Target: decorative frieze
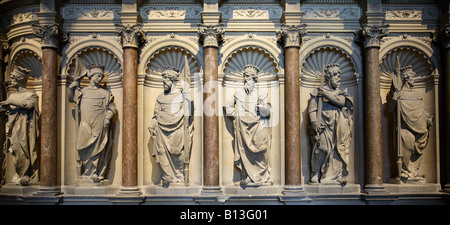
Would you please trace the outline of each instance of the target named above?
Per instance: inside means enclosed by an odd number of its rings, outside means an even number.
[[[301,19],[359,19],[361,16],[360,8],[356,6],[335,6],[324,8],[326,7],[320,6],[306,6],[301,8],[304,13]]]
[[[93,7],[79,6],[75,7],[73,6],[69,6],[71,7],[64,8],[63,13],[64,18],[69,20],[73,19],[82,20],[111,20],[119,17],[118,13],[121,11],[120,7],[101,7],[103,8],[98,7],[94,8]]]
[[[438,9],[435,6],[431,5],[425,5],[423,6],[408,6],[406,9],[405,6],[397,6],[383,7],[383,12],[385,12],[386,17],[386,20],[423,20],[421,19],[428,20],[433,20],[438,19],[439,15],[440,14],[436,13]]]
[[[236,6],[224,6],[221,10],[223,19],[263,19],[280,18],[283,11],[281,7],[265,6],[238,7]]]
[[[203,39],[203,47],[217,47],[218,49],[219,45],[218,42],[224,32],[223,25],[224,24],[210,25],[199,24],[198,30],[199,36],[200,34],[202,41]]]
[[[180,6],[174,7],[170,6],[170,7],[165,6],[163,7],[154,6],[150,7],[143,7],[141,10],[141,14],[144,18],[145,19],[155,19],[159,20],[164,19],[172,20],[183,19],[197,19],[201,17],[200,12],[202,12],[202,8],[200,6],[196,6],[192,5],[193,6]]]

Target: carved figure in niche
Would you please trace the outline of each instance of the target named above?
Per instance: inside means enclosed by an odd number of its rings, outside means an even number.
[[[31,71],[19,66],[15,66],[10,77],[10,87],[16,88],[16,92],[11,94],[5,101],[0,102],[0,111],[8,113],[8,119],[6,125],[6,141],[4,145],[3,151],[12,154],[14,162],[15,173],[11,181],[12,184],[19,184],[25,186],[38,182],[38,178],[37,146],[39,134],[38,122],[39,118],[38,97],[35,92],[26,88],[27,77]]]
[[[192,147],[193,132],[194,128],[193,123],[193,107],[190,92],[190,78],[189,65],[185,57],[185,69],[181,74],[178,69],[167,67],[162,73],[164,92],[157,97],[154,112],[154,116],[148,129],[151,135],[150,144],[150,152],[160,166],[162,174],[160,186],[167,187],[171,184],[180,184],[189,185],[189,169],[190,155]],[[178,89],[176,84],[181,81],[182,90]]]
[[[398,160],[398,170],[401,183],[426,183],[424,175],[420,173],[420,166],[423,152],[428,143],[430,130],[432,126],[433,116],[424,110],[423,97],[422,93],[414,88],[415,74],[411,65],[400,68],[399,60],[397,57],[397,68],[393,77],[392,92],[393,106],[397,114],[394,120],[398,131],[396,135],[397,152]]]
[[[236,167],[240,170],[241,178],[240,185],[248,185],[257,186],[266,184],[270,186],[273,182],[270,175],[270,167],[268,162],[267,153],[271,146],[271,135],[268,124],[268,120],[271,114],[272,109],[271,104],[267,102],[268,93],[258,93],[256,86],[258,79],[259,68],[253,65],[246,65],[242,74],[244,79],[244,88],[236,91],[233,96],[233,99],[227,102],[225,108],[227,116],[233,121],[234,129],[234,162]]]
[[[314,142],[311,159],[311,175],[310,184],[337,184],[344,185],[347,183],[346,178],[348,174],[348,170],[349,154],[351,142],[351,134],[353,127],[353,119],[352,117],[353,103],[352,97],[345,91],[339,89],[341,72],[339,64],[333,63],[324,66],[324,74],[321,78],[321,85],[311,93],[311,97],[309,101],[308,112],[310,120],[310,126],[312,129],[312,138]],[[326,84],[322,85],[324,76]]]
[[[111,154],[111,150],[109,146],[111,121],[117,111],[114,102],[114,96],[108,91],[99,86],[100,82],[104,77],[104,66],[91,64],[88,70],[85,69],[83,64],[77,60],[73,82],[69,85],[69,101],[76,103],[76,108],[75,117],[78,128],[76,141],[77,157],[77,171],[79,179],[76,184],[110,184],[109,180],[105,179],[105,174],[109,164]],[[90,81],[89,86],[82,88],[80,86],[80,82],[84,76],[88,77]]]

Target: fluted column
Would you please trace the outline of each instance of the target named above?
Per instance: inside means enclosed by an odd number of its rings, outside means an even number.
[[[371,25],[364,25],[361,29],[364,40],[364,72],[365,70],[364,87],[365,93],[364,93],[365,131],[365,167],[366,183],[364,189],[367,193],[384,193],[385,189],[383,183],[383,173],[382,168],[383,164],[382,159],[382,144],[381,121],[381,108],[380,85],[380,71],[379,56],[380,42],[381,38],[387,35],[387,26]]]
[[[203,41],[204,57],[204,80],[203,96],[204,102],[203,113],[203,161],[204,165],[203,172],[203,188],[202,193],[206,194],[211,193],[220,193],[219,172],[219,125],[218,114],[219,110],[218,99],[218,92],[219,88],[218,81],[218,61],[219,39],[224,32],[221,24],[215,25],[199,25],[198,33]]]
[[[42,95],[41,99],[42,103],[42,108],[40,118],[40,134],[41,138],[40,161],[40,186],[38,194],[51,195],[59,194],[60,189],[57,185],[57,101],[57,71],[58,49],[60,42],[66,40],[67,38],[60,28],[59,24],[55,24],[43,25],[33,24],[33,34],[40,38],[42,42]]]
[[[300,92],[299,69],[299,52],[301,41],[301,37],[306,34],[306,30],[305,25],[290,25],[282,24],[280,31],[276,32],[281,36],[284,42],[285,70],[285,94],[284,98],[285,112],[285,187],[283,193],[286,195],[305,195],[305,194],[301,185],[301,159],[300,114]]]
[[[123,50],[123,106],[122,129],[122,187],[120,191],[130,193],[139,194],[137,171],[137,130],[138,126],[137,115],[137,73],[138,53],[140,44],[145,41],[145,34],[142,29],[142,24],[129,25],[116,24],[116,32],[121,38]]]

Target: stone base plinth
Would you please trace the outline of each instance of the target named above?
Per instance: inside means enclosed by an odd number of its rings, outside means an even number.
[[[38,191],[39,186],[37,185],[23,186],[19,184],[6,184],[0,188],[0,193],[6,195],[14,195],[23,196],[32,195]]]
[[[317,184],[311,184],[309,185],[305,185],[303,186],[305,191],[309,194],[359,194],[360,192],[360,185],[356,184],[348,184],[344,186],[338,185]]]
[[[275,195],[280,193],[282,189],[278,186],[264,186],[260,185],[262,186],[237,186],[223,187],[224,191],[224,194],[229,195],[252,195],[250,196],[259,195]]]
[[[201,186],[189,186],[172,184],[167,187],[157,186],[144,186],[142,190],[144,195],[199,195],[201,191]]]
[[[106,185],[100,186],[91,186],[85,185],[81,186],[75,185],[71,185],[62,188],[63,192],[68,195],[90,196],[100,196],[115,195],[119,192],[120,188],[121,187],[115,186],[104,186]]]
[[[440,189],[440,185],[438,184],[434,184],[431,183],[427,184],[384,184],[386,190],[391,193],[394,194],[399,194],[410,193],[414,194],[414,193],[418,194],[429,193],[438,193]]]

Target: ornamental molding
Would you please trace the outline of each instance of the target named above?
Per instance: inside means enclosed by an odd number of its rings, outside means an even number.
[[[37,14],[35,13],[39,12],[39,7],[32,7],[34,8],[29,8],[17,10],[7,14],[6,21],[9,26],[19,24],[38,20]]]
[[[155,19],[159,20],[164,19],[172,20],[189,19],[199,19],[203,10],[202,6],[194,5],[190,5],[188,6],[175,6],[177,7],[171,6],[144,6],[140,11],[140,12],[144,19]]]
[[[393,6],[383,7],[383,11],[385,14],[386,21],[387,20],[435,20],[439,18],[439,14],[437,13],[438,9],[436,6],[431,5],[409,6],[408,5],[406,9],[404,5],[400,5],[402,6]]]
[[[109,6],[101,7],[101,8],[97,6],[96,7],[90,6],[67,6],[63,8],[62,16],[63,14],[64,19],[73,20],[111,20],[115,18],[120,18],[118,13],[122,10],[120,6]]]
[[[301,19],[359,19],[361,16],[361,12],[359,7],[355,6],[336,6],[326,7],[326,8],[322,6],[305,6],[301,8],[304,13]]]
[[[222,19],[271,19],[280,18],[282,14],[283,10],[279,5],[275,6],[272,5],[268,6],[260,5],[262,6],[246,6],[248,7],[242,6],[230,6],[222,6],[220,10],[222,13]]]

